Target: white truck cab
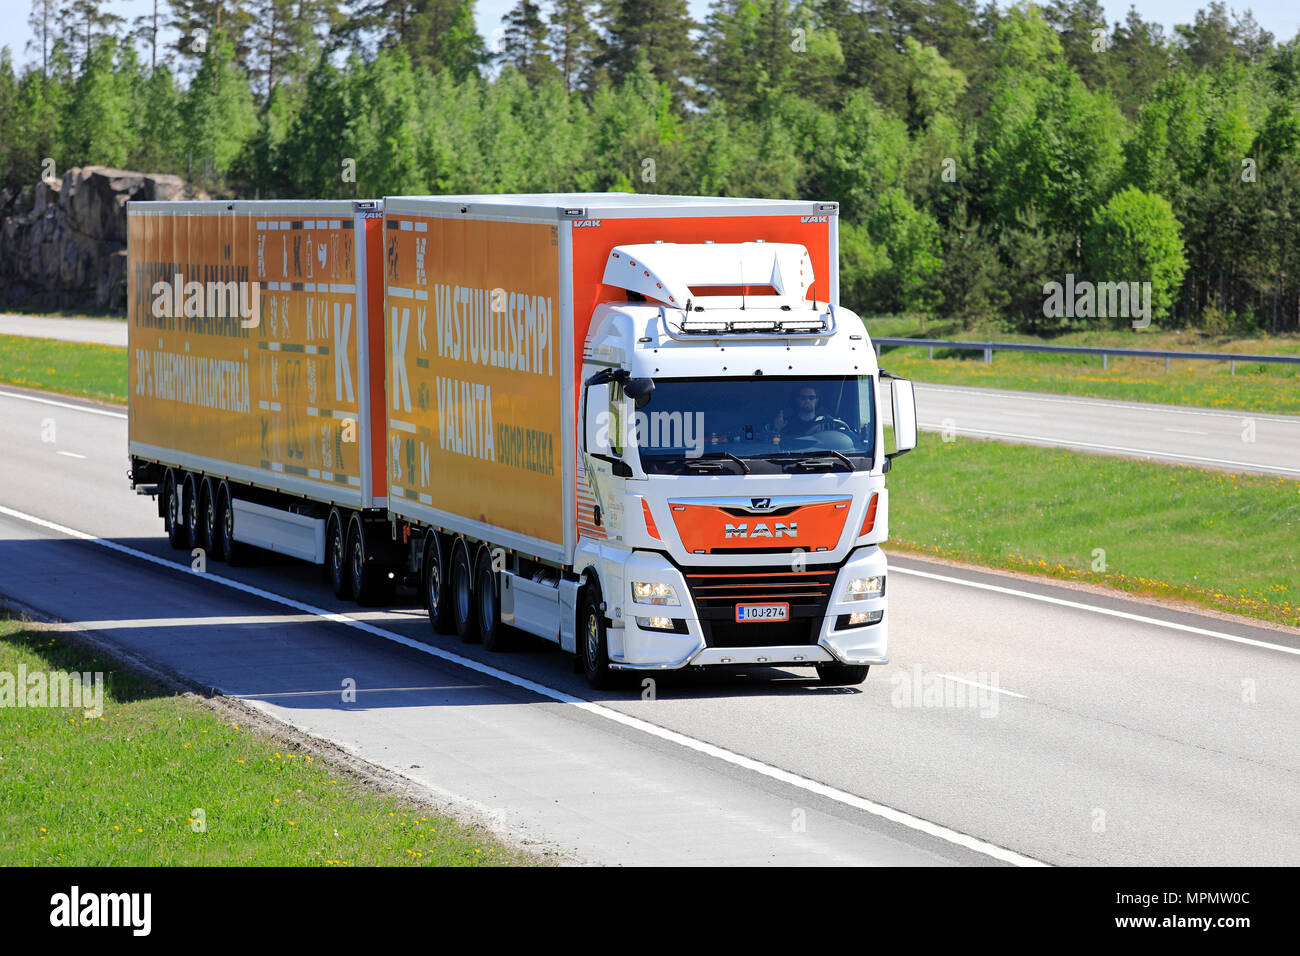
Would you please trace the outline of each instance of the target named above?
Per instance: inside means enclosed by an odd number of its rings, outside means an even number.
[[[599,579],[605,620],[579,621],[578,641],[604,641],[583,650],[589,678],[599,683],[607,671],[656,671],[708,665],[813,665],[828,683],[858,683],[872,664],[887,663],[887,561],[880,547],[888,535],[888,493],[884,482],[893,458],[916,446],[916,419],[911,384],[891,377],[895,444],[887,453],[878,397],[881,371],[861,320],[853,312],[816,298],[812,262],[805,247],[794,243],[657,243],[615,246],[609,254],[603,285],[625,291],[625,300],[602,302],[593,313],[583,353],[581,407],[583,472],[579,477],[576,571],[591,570]]]

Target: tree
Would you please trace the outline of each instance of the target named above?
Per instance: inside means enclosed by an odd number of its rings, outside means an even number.
[[[33,38],[26,43],[28,51],[34,46],[39,46],[41,55],[41,71],[43,75],[49,76],[49,59],[52,46],[58,35],[58,15],[59,11],[58,0],[33,0],[28,22],[33,32]]]
[[[65,42],[75,69],[85,69],[93,47],[106,38],[116,38],[124,21],[123,17],[104,10],[102,0],[66,0],[58,13],[58,21],[61,37]]]
[[[256,115],[247,76],[235,63],[235,46],[219,32],[212,35],[205,55],[181,102],[180,110],[189,178],[201,180],[214,189],[222,189],[224,177],[255,132]],[[322,138],[315,148],[330,141]]]
[[[531,86],[555,75],[555,66],[550,57],[551,52],[547,26],[542,15],[540,5],[533,0],[518,0],[515,6],[504,16],[502,21],[505,27],[502,49],[497,57],[501,62],[513,65]]]
[[[592,13],[590,0],[554,0],[552,12],[549,21],[549,42],[567,92],[588,85],[591,79],[590,75],[597,52],[598,37],[591,25]]]
[[[610,0],[608,36],[598,63],[608,69],[614,83],[622,83],[635,71],[638,56],[644,54],[654,79],[667,87],[677,104],[692,100],[694,93],[690,81],[698,69],[691,34],[696,27],[688,12],[686,0]]]
[[[72,163],[105,165],[120,168],[125,166],[138,138],[137,129],[135,83],[139,78],[133,48],[128,44],[120,45],[109,36],[101,39],[86,58],[82,72],[73,85],[62,130],[64,145],[63,155]]]
[[[175,47],[183,64],[190,68],[198,68],[214,44],[214,36],[221,32],[232,52],[232,61],[242,72],[249,72],[252,49],[252,14],[244,5],[244,0],[167,0],[171,13],[167,26],[179,33]]]
[[[1084,242],[1085,258],[1090,278],[1095,282],[1151,282],[1151,318],[1162,317],[1168,313],[1187,267],[1180,225],[1168,201],[1162,197],[1129,187],[1113,195],[1092,217]],[[1131,316],[1122,316],[1117,324],[1126,325]]]

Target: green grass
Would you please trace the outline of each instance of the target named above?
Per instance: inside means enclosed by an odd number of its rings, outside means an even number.
[[[534,864],[537,859],[499,844],[484,832],[383,793],[321,759],[234,723],[193,697],[175,694],[148,679],[93,657],[93,653],[36,624],[0,619],[0,672],[69,671],[104,671],[105,701],[102,718],[88,720],[82,712],[51,708],[0,709],[0,865],[156,866],[191,865],[321,866]],[[196,809],[202,809],[205,830],[195,832]]]
[[[1261,363],[1238,363],[1234,375],[1226,362],[1174,360],[1166,373],[1163,359],[1111,358],[1103,371],[1101,357],[996,351],[991,364],[984,364],[982,352],[935,349],[935,359],[930,361],[926,347],[885,347],[881,361],[891,372],[922,382],[1046,392],[1133,401],[1284,414],[1300,414],[1300,367]],[[991,328],[965,331],[953,323],[929,323],[923,329],[914,319],[883,318],[866,321],[869,334],[878,337],[923,337],[978,341],[1025,341],[1045,344],[1292,355],[1300,358],[1300,337],[1247,338],[1209,337],[1195,332],[1105,331],[1071,333],[1048,340],[1004,332]]]
[[[899,460],[891,474],[891,546],[923,554],[1095,584],[1146,595],[1187,600],[1206,607],[1300,627],[1300,482],[1284,478],[1235,474],[1112,457],[962,438],[946,443],[928,434],[917,449]],[[1097,563],[1096,548],[1104,551],[1105,569]]]
[[[127,349],[117,347],[20,336],[0,335],[0,382],[123,404],[127,401],[128,383]]]

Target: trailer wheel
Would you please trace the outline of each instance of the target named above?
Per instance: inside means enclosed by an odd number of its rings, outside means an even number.
[[[450,576],[447,572],[446,547],[440,535],[431,529],[427,534],[422,568],[424,596],[432,629],[437,634],[449,634],[453,627],[453,614]]]
[[[826,662],[815,664],[820,684],[836,686],[846,686],[862,684],[868,674],[871,665],[856,665],[837,662]]]
[[[198,499],[198,483],[195,475],[191,473],[186,476],[183,488],[183,509],[186,539],[188,547],[192,548],[203,546]]]
[[[249,556],[246,546],[235,540],[233,533],[233,499],[228,482],[222,481],[218,489],[217,500],[218,507],[217,518],[221,549],[227,563],[233,567],[248,563]]]
[[[467,547],[463,539],[459,539],[452,545],[452,578],[451,589],[453,616],[456,631],[463,643],[474,643],[479,637],[476,619],[476,609],[473,597],[472,574]]]
[[[348,559],[347,569],[352,592],[358,604],[364,606],[373,606],[384,603],[389,593],[390,580],[387,575],[387,569],[369,556],[365,542],[363,524],[359,517],[354,515],[349,530],[347,551]]]
[[[615,685],[616,676],[609,663],[605,620],[601,608],[602,596],[598,585],[593,583],[586,588],[579,625],[578,640],[578,650],[584,674],[592,688],[600,690],[608,689]]]
[[[509,649],[507,626],[500,621],[500,607],[497,577],[492,567],[491,552],[485,548],[480,551],[477,561],[475,577],[479,634],[482,643],[485,649],[491,652],[501,652]]]
[[[203,546],[212,560],[221,560],[225,557],[218,512],[218,498],[211,478],[204,478],[200,487],[200,533]]]
[[[351,576],[348,572],[348,550],[343,528],[343,521],[339,511],[335,508],[330,514],[327,524],[325,563],[327,577],[331,588],[336,596],[343,600],[350,600],[353,596]]]
[[[182,492],[177,479],[177,472],[173,469],[168,469],[166,476],[164,490],[165,508],[164,523],[169,545],[174,549],[185,550],[190,542],[186,541],[182,502]]]

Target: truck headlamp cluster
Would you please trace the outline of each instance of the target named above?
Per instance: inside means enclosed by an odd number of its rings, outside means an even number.
[[[884,583],[884,576],[869,576],[869,577],[851,579],[846,586],[843,598],[844,601],[859,601],[877,598],[883,595]]]
[[[641,582],[633,581],[632,586],[633,599],[636,603],[641,604],[672,606],[679,606],[680,602],[673,586],[669,584],[660,582]]]

